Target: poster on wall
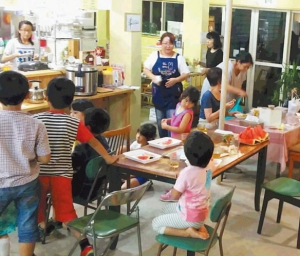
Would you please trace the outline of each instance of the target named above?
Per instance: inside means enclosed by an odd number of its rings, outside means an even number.
[[[125,16],[125,31],[132,32],[139,32],[141,31],[142,23],[141,18],[141,14],[126,13]]]

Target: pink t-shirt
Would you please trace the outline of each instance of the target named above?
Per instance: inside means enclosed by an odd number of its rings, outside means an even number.
[[[210,185],[211,186],[212,173],[215,167],[213,161],[210,161],[206,168],[202,168],[195,166],[189,166],[185,168],[181,171],[179,175],[174,186],[174,189],[182,193],[182,194],[178,201],[178,206],[177,208],[178,212],[185,221],[192,222],[199,222],[204,221],[208,215],[209,211]]]
[[[191,109],[187,109],[177,114],[176,113],[177,109],[180,107],[180,103],[178,103],[174,112],[172,116],[170,125],[175,127],[179,127],[183,117],[186,113],[189,113],[191,116],[191,118],[188,124],[184,133],[186,133],[190,132],[192,126],[193,118],[193,110]],[[179,133],[171,132],[171,137],[175,138],[179,138],[180,140],[180,135]]]

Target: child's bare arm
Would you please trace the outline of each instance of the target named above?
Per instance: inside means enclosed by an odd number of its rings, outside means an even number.
[[[187,113],[183,116],[183,117],[181,121],[180,126],[178,127],[168,125],[167,122],[162,122],[162,128],[167,130],[170,131],[178,133],[184,133],[189,122],[192,117],[191,114]]]
[[[173,199],[177,200],[178,199],[179,199],[182,193],[181,193],[175,189],[173,187],[171,193]]]
[[[107,164],[111,164],[118,160],[118,156],[112,155],[114,156],[109,155],[108,153],[101,143],[94,137],[88,141],[88,143],[98,154],[102,156]]]
[[[50,160],[51,156],[49,153],[48,155],[42,156],[38,156],[37,159],[40,163],[45,164],[47,164]]]

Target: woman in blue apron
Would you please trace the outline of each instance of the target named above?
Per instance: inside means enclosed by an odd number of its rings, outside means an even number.
[[[161,128],[161,119],[171,118],[178,102],[183,89],[181,82],[189,77],[190,72],[186,64],[185,58],[174,51],[175,36],[171,33],[167,32],[161,36],[161,43],[162,47],[160,51],[151,54],[144,63],[144,74],[152,80],[152,99],[155,109],[157,124],[160,137],[168,137],[169,135],[168,131]]]

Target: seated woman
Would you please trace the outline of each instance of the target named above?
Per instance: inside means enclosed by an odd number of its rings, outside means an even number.
[[[221,84],[222,72],[221,68],[215,67],[209,69],[207,73],[207,78],[210,84],[210,89],[204,93],[201,99],[200,120],[199,118],[200,123],[202,121],[206,124],[206,128],[210,129],[215,127],[217,119],[219,119],[220,109],[221,88]],[[226,103],[226,109],[228,110],[234,106],[235,100],[232,100]],[[230,112],[230,113],[226,111],[226,116],[232,116],[238,112]]]

